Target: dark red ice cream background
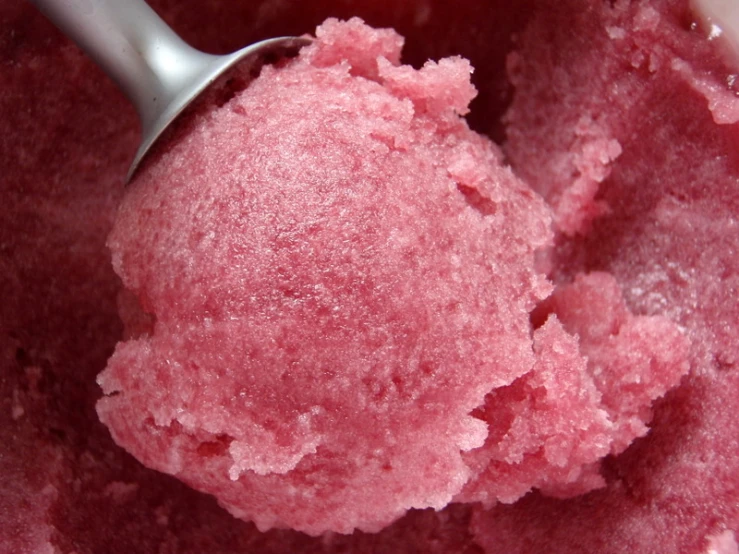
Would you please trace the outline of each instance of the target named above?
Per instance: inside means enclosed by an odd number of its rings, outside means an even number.
[[[121,334],[116,304],[118,287],[104,243],[122,187],[122,179],[137,141],[133,111],[101,73],[22,0],[8,0],[0,8],[0,202],[6,215],[0,221],[0,406],[0,476],[0,552],[29,552],[48,539],[63,552],[188,552],[479,551],[467,529],[468,508],[411,514],[379,535],[310,539],[293,532],[257,533],[251,525],[235,521],[209,498],[194,492],[174,480],[145,469],[115,446],[93,412],[99,393],[94,380]],[[665,456],[681,457],[680,445],[659,430],[662,421],[691,435],[703,430],[696,412],[729,403],[737,386],[735,348],[705,351],[705,365],[657,411],[655,436],[637,443],[621,459],[608,462],[609,477],[626,490],[598,493],[570,502],[543,500],[537,495],[478,517],[478,523],[490,520],[489,529],[503,551],[530,552],[548,543],[562,551],[578,551],[578,532],[603,541],[602,551],[628,551],[622,529],[631,514],[666,513],[627,535],[637,550],[650,538],[687,551],[704,548],[703,536],[737,520],[736,470],[715,461],[733,448],[705,438],[704,476],[714,475],[701,492],[687,493],[683,484],[672,515],[669,498],[650,490],[649,471],[658,472]],[[511,97],[503,69],[511,35],[524,27],[535,7],[534,2],[479,2],[297,1],[245,2],[179,0],[151,2],[188,41],[210,51],[229,51],[251,41],[276,35],[308,33],[327,16],[359,16],[375,26],[391,26],[407,37],[406,60],[417,65],[428,59],[457,53],[471,59],[480,96],[473,106],[472,126],[499,141],[505,137],[499,120]],[[639,217],[655,203],[658,189],[650,196],[610,192],[617,213],[605,220],[593,239],[562,242],[560,255],[579,267],[629,273],[629,266],[645,262],[650,250],[617,229],[625,222],[650,225]],[[685,131],[689,140],[707,150],[730,155],[720,167],[737,175],[734,128],[714,129],[698,98],[665,123]],[[736,186],[685,186],[669,192],[680,202],[699,201],[711,193],[717,195],[729,213],[738,214]],[[706,292],[700,299],[725,320],[710,334],[736,338],[736,319],[731,320],[730,296]],[[687,34],[692,20],[682,2],[658,3]],[[728,259],[721,269],[728,280],[736,275],[736,238],[725,237]],[[701,245],[713,239],[701,231],[686,245],[699,265]],[[551,8],[552,21],[578,10],[578,1]],[[629,151],[632,161],[624,171],[644,165],[648,152]],[[677,465],[686,484],[692,483],[688,465]],[[567,29],[552,27],[553,40]],[[686,317],[685,323],[702,324],[701,318]],[[716,412],[711,420],[718,425],[724,416]],[[678,292],[673,299],[679,305],[685,297]],[[692,48],[702,54],[698,36]],[[636,310],[647,310],[633,298]],[[432,18],[422,26],[427,9]],[[653,98],[656,112],[664,107]]]

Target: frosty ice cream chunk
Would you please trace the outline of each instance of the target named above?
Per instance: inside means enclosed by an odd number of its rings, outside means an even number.
[[[530,372],[509,386],[496,389],[486,399],[481,415],[488,424],[490,433],[484,446],[465,455],[471,466],[484,469],[465,488],[456,500],[479,501],[490,507],[497,502],[514,502],[534,487],[550,496],[571,497],[605,486],[598,462],[608,454],[620,454],[635,438],[646,435],[651,417],[651,403],[677,384],[689,368],[688,360],[689,342],[676,325],[663,317],[633,316],[626,307],[620,288],[612,276],[604,273],[579,274],[573,283],[561,286],[534,312],[534,319],[544,323],[533,333],[537,362]]]

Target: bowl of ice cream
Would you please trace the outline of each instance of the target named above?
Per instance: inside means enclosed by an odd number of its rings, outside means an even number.
[[[556,552],[733,552],[739,517],[736,492],[737,283],[737,101],[731,64],[691,7],[682,2],[525,4],[415,3],[400,7],[370,3],[248,3],[235,1],[185,7],[151,3],[186,39],[204,50],[225,52],[267,36],[315,34],[314,44],[254,76],[235,77],[186,118],[127,189],[122,180],[136,142],[135,115],[102,74],[28,5],[15,1],[2,8],[4,58],[2,110],[2,267],[3,437],[0,545],[7,552],[317,552],[321,551]]]

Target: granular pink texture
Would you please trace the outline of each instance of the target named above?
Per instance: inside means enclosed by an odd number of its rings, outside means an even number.
[[[102,392],[95,382],[118,341],[150,334],[156,318],[143,312],[136,294],[122,291],[105,244],[120,198],[132,191],[122,181],[137,141],[136,116],[111,82],[25,0],[0,1],[0,442],[0,554],[74,553],[378,554],[585,553],[736,554],[739,525],[739,393],[739,288],[739,148],[736,69],[723,62],[713,41],[686,0],[517,0],[408,0],[304,0],[148,0],[185,38],[205,50],[227,52],[264,37],[303,33],[327,18],[359,15],[376,26],[395,28],[408,39],[402,59],[419,66],[429,59],[460,54],[471,60],[479,96],[471,104],[470,125],[498,141],[515,174],[546,199],[555,220],[554,246],[536,254],[555,288],[553,298],[537,305],[531,315],[532,369],[506,385],[490,390],[470,414],[488,425],[484,446],[461,453],[470,478],[455,498],[492,491],[485,502],[411,511],[378,533],[326,534],[315,538],[290,529],[261,532],[251,523],[235,519],[208,494],[199,493],[173,477],[145,467],[114,443],[94,410]],[[622,411],[596,386],[595,367],[581,356],[612,344],[614,354],[632,352],[617,345],[623,329],[648,323],[669,339],[678,336],[651,317],[669,318],[689,341],[690,372],[660,399],[652,403],[648,431],[621,453],[589,463],[598,454],[597,433],[614,425],[596,418],[604,412],[638,427],[648,410]],[[629,306],[618,333],[576,337],[578,322],[606,321]],[[647,349],[637,340],[636,360],[668,360],[669,349]],[[637,393],[657,394],[683,367],[677,363],[670,372],[655,371],[665,382]],[[511,504],[495,502],[495,496],[513,498],[530,486],[538,488]],[[484,197],[466,190],[468,200],[482,209]],[[570,419],[589,424],[585,434],[566,423]],[[610,432],[601,452],[616,444]],[[565,299],[583,315],[566,310]],[[594,485],[601,488],[569,497]],[[548,460],[567,460],[561,468]]]
[[[144,463],[211,494],[235,516],[255,522],[259,528],[289,527],[309,533],[377,531],[411,508],[442,508],[452,501],[512,502],[535,487],[562,497],[604,486],[598,462],[646,433],[650,405],[686,373],[687,340],[665,317],[635,318],[627,311],[616,282],[607,275],[592,275],[552,296],[554,317],[532,335],[530,313],[551,291],[551,285],[535,268],[535,253],[551,241],[549,213],[541,200],[505,166],[492,142],[470,131],[461,116],[474,95],[468,62],[457,58],[428,63],[420,70],[398,65],[402,40],[393,31],[373,30],[355,18],[345,24],[331,19],[318,28],[316,42],[283,68],[267,68],[253,84],[231,98],[216,93],[217,107],[199,113],[182,138],[150,165],[125,198],[109,242],[117,271],[154,323],[140,335],[120,344],[99,381],[106,395],[97,410],[116,441]]]
[[[556,282],[569,283],[579,272],[608,272],[616,278],[631,309],[644,316],[667,315],[690,336],[690,373],[656,405],[648,436],[606,463],[606,488],[565,502],[534,494],[513,506],[499,506],[472,518],[477,540],[489,552],[706,552],[711,542],[739,528],[737,419],[739,290],[739,203],[735,69],[724,63],[684,1],[598,3],[573,0],[532,18],[509,59],[509,70],[517,93],[507,116],[508,141],[504,148],[516,171],[552,204],[559,234],[547,263]],[[554,298],[554,309],[565,321],[564,308],[570,313],[573,288],[566,287],[565,303]],[[569,314],[573,324],[588,331],[577,312]],[[637,346],[641,341],[623,337],[618,340]],[[592,363],[601,355],[587,346]]]
[[[402,40],[393,31],[374,31],[355,19],[346,24],[330,20],[317,31],[317,42],[283,69],[266,68],[258,81],[216,110],[200,114],[187,134],[139,178],[123,203],[110,243],[116,270],[155,320],[151,333],[119,345],[99,381],[106,395],[97,408],[116,441],[149,466],[174,475],[196,488],[212,493],[230,512],[263,528],[290,527],[308,532],[377,530],[412,508],[443,508],[471,476],[461,453],[483,444],[486,425],[470,414],[490,389],[510,383],[533,366],[528,313],[551,289],[534,267],[533,251],[549,241],[549,216],[544,204],[501,163],[493,143],[471,132],[461,117],[474,94],[468,62],[449,58],[417,70],[397,66]]]

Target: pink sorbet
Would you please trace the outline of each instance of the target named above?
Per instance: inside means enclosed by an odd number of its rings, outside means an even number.
[[[327,19],[357,17],[407,37],[402,60],[420,69],[427,60],[454,56],[420,71],[398,66],[398,35],[371,31],[358,22],[325,25],[312,50],[267,70],[250,88],[241,74],[210,95],[210,111],[195,113],[132,188],[122,182],[139,138],[135,114],[109,79],[26,0],[3,0],[0,11],[0,554],[420,554],[738,554],[739,518],[739,94],[737,3],[732,0],[301,0],[147,0],[187,41],[208,52],[229,52],[263,38],[306,33]],[[98,415],[98,405],[117,439],[147,465],[116,444]],[[114,236],[117,276],[106,241],[117,218]],[[229,178],[219,157],[242,169]],[[207,159],[214,163],[206,175],[192,175]],[[105,397],[95,381],[104,370]]]
[[[377,531],[412,508],[443,508],[451,501],[513,502],[535,487],[562,497],[605,486],[597,465],[606,454],[618,454],[647,430],[651,404],[687,373],[688,341],[673,323],[661,316],[635,317],[626,309],[617,282],[607,274],[586,276],[551,297],[553,315],[532,335],[530,313],[553,289],[535,263],[535,253],[551,243],[550,214],[540,197],[514,176],[491,141],[471,131],[462,117],[474,95],[469,62],[455,57],[427,63],[419,70],[399,65],[402,38],[391,30],[374,30],[354,18],[346,23],[328,19],[316,32],[316,42],[280,68],[268,67],[246,90],[213,92],[212,109],[202,109],[175,142],[144,171],[124,200],[109,241],[115,269],[138,300],[141,314],[128,319],[140,333],[119,345],[99,381],[106,395],[97,411],[117,442],[149,467],[166,472],[213,496],[235,516],[255,522],[259,528],[288,527],[309,533]]]

